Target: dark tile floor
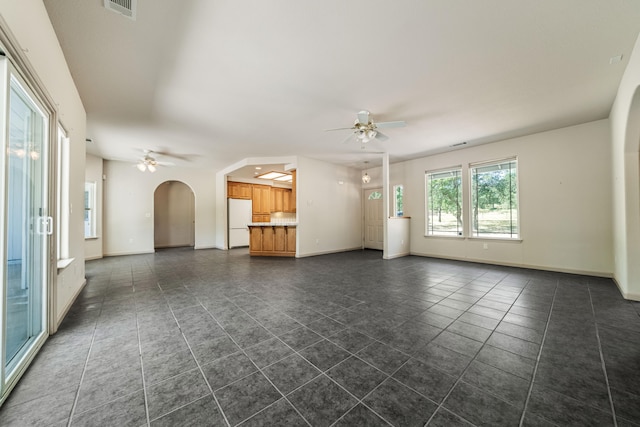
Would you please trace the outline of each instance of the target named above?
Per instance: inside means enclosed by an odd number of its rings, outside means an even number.
[[[88,283],[55,336],[51,337],[0,412],[1,425],[145,426],[266,425],[360,426],[393,425],[467,426],[640,425],[640,305],[623,300],[612,281],[606,279],[414,257],[383,261],[378,251],[360,251],[301,259],[250,258],[244,249],[229,251],[180,249],[148,255],[107,258],[87,263]]]

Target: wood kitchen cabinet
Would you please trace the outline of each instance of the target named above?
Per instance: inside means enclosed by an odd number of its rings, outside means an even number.
[[[292,191],[291,189],[283,188],[271,187],[271,212],[283,212],[288,213],[295,212],[292,208],[292,202],[291,204]]]
[[[260,226],[254,225],[250,225],[250,255],[255,256],[271,256],[294,257],[296,252],[296,227],[289,225],[264,225]]]
[[[252,185],[248,183],[234,182],[228,182],[227,195],[228,198],[241,199],[252,200]]]
[[[271,212],[285,212],[284,207],[284,197],[285,189],[283,188],[272,187],[270,196],[271,198]]]
[[[252,186],[252,213],[256,215],[270,215],[271,212],[270,197],[271,186],[254,184]]]

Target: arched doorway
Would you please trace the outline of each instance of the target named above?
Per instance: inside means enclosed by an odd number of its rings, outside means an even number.
[[[179,181],[166,181],[157,187],[154,194],[154,248],[187,247],[193,247],[195,244],[195,199],[194,194],[190,187]]]

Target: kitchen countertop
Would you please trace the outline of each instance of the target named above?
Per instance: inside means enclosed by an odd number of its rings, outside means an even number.
[[[297,222],[286,223],[288,222],[262,222],[260,223],[250,223],[246,225],[249,226],[270,226],[274,227],[283,226],[291,227],[293,226],[297,226]]]

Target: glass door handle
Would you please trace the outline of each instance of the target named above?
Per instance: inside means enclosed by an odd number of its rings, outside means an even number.
[[[46,234],[47,222],[46,217],[38,217],[36,222],[37,226],[37,234],[42,235]]]
[[[52,235],[53,233],[53,218],[50,216],[46,217],[38,217],[37,222],[37,233],[41,235]]]

